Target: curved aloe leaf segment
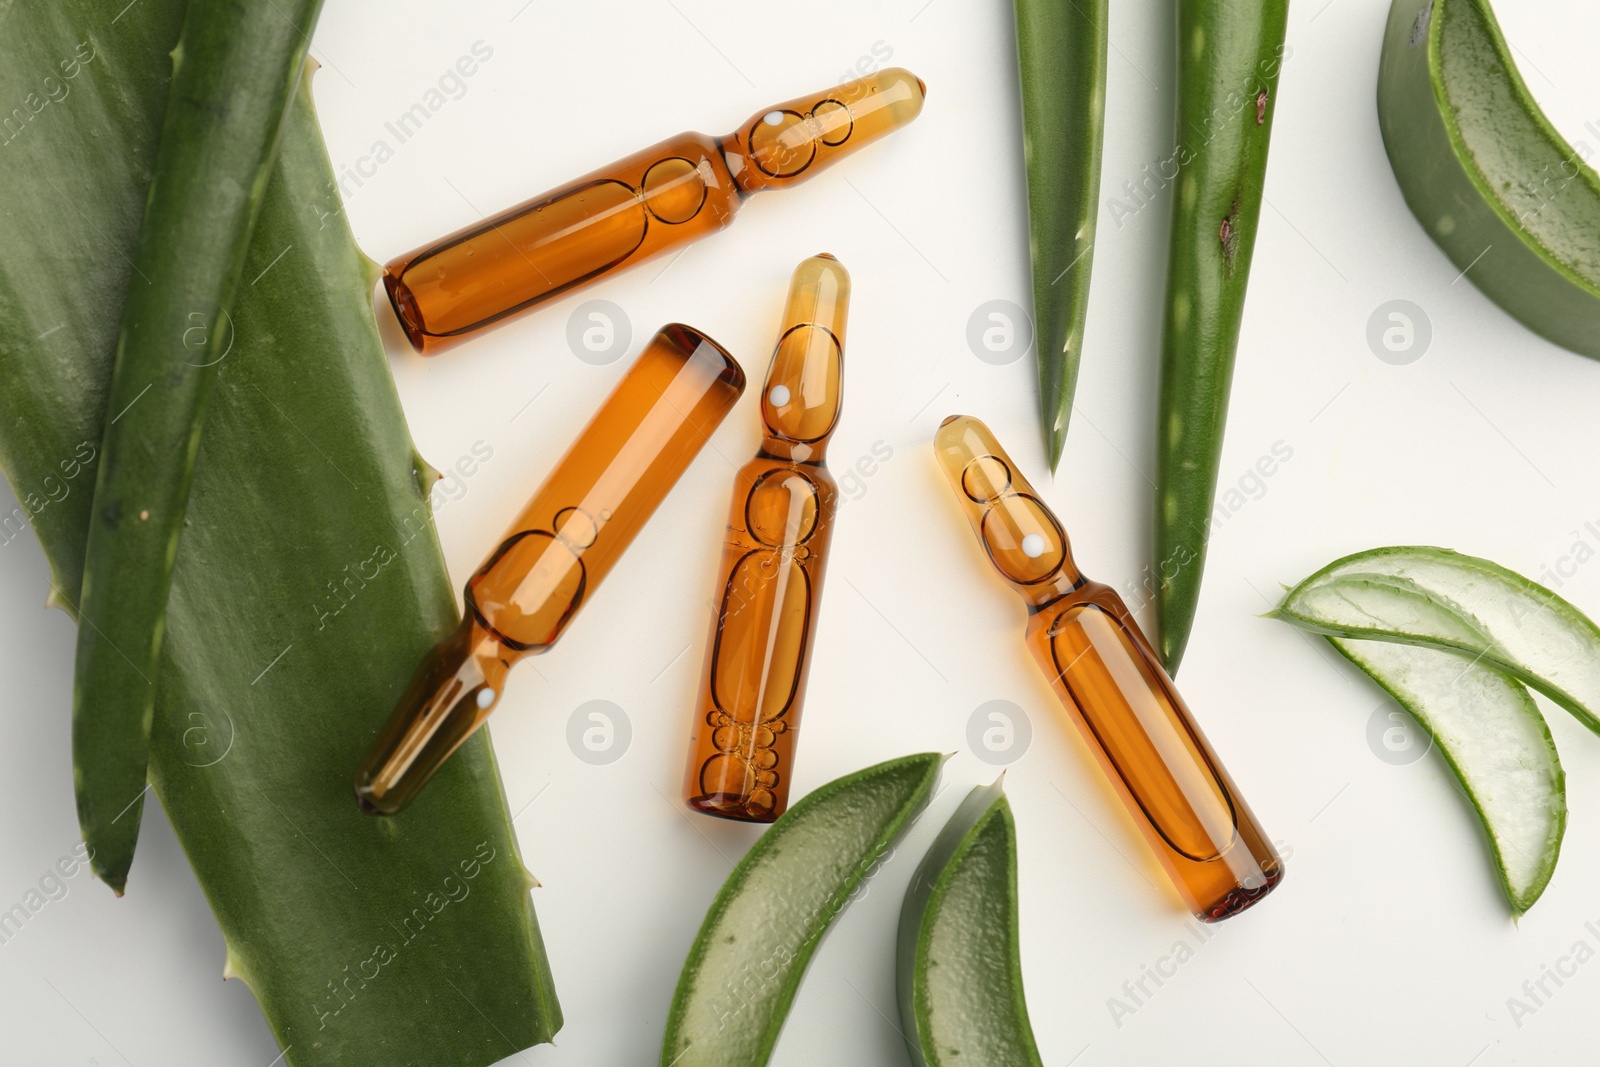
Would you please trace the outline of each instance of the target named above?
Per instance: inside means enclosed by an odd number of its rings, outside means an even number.
[[[810,958],[831,923],[930,799],[944,758],[935,752],[885,762],[828,783],[804,797],[772,825],[733,870],[713,902],[684,964],[667,1022],[661,1057],[661,1067],[760,1067],[768,1062]]]
[[[471,1067],[496,1062],[552,1035],[562,1022],[487,735],[468,742],[412,811],[389,823],[370,820],[349,804],[347,774],[386,717],[417,658],[455,625],[455,607],[371,308],[374,272],[352,243],[305,92],[290,113],[249,251],[235,308],[235,342],[218,375],[173,579],[150,750],[150,776],[226,938],[227,972],[252,988],[291,1065],[411,1063],[415,1067]],[[81,580],[91,494],[117,336],[140,228],[184,5],[174,0],[144,0],[131,6],[65,0],[10,7],[0,84],[6,100],[34,100],[0,149],[0,180],[6,191],[6,252],[0,263],[0,462],[21,503],[20,519],[35,526],[51,568],[55,602],[70,607]]]
[[[1525,326],[1555,343],[1591,357],[1600,357],[1600,180],[1583,153],[1566,142],[1543,115],[1524,83],[1486,0],[1394,0],[1385,33],[1377,92],[1378,118],[1388,156],[1407,203],[1430,237],[1477,287]]]
[[[1403,545],[1366,551],[1335,561],[1293,588],[1273,614],[1302,627],[1339,636],[1424,644],[1465,654],[1527,683],[1573,714],[1585,727],[1600,734],[1600,628],[1559,595],[1491,561],[1438,548]]]
[[[73,748],[78,811],[95,872],[121,894],[138,837],[168,598],[208,396],[227,345],[234,343],[233,299],[268,179],[284,117],[297,85],[321,0],[189,0],[178,46],[172,51],[172,82],[156,154],[117,347],[85,557],[75,678]]]
[[[1330,642],[1398,701],[1429,732],[1484,824],[1504,891],[1517,915],[1529,909],[1544,891],[1557,861],[1566,821],[1564,776],[1548,727],[1526,690],[1520,684],[1485,665],[1446,651],[1386,642],[1329,637]]]
[[[1029,1022],[1020,969],[1015,828],[1009,804],[998,782],[973,789],[940,833],[914,874],[901,911],[897,959],[897,983],[903,1032],[916,1067],[1042,1067]]]

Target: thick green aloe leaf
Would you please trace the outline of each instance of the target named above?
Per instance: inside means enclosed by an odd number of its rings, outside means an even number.
[[[1157,442],[1156,507],[1154,568],[1161,578],[1156,590],[1157,649],[1169,674],[1176,675],[1198,610],[1232,381],[1264,191],[1272,123],[1278,100],[1290,0],[1178,0],[1176,171],[1163,321]]]
[[[351,803],[347,781],[418,658],[455,623],[453,601],[431,526],[427,497],[370,311],[375,271],[352,243],[305,91],[291,113],[250,249],[200,452],[170,599],[151,746],[150,775],[227,939],[227,973],[249,982],[292,1065],[481,1065],[550,1038],[561,1019],[487,734],[469,740],[411,811],[393,821],[370,820]],[[57,602],[70,609],[81,578],[89,505],[125,288],[141,283],[131,266],[182,12],[175,0],[146,0],[124,8],[70,0],[0,9],[10,43],[0,66],[0,99],[22,101],[26,116],[0,117],[0,217],[7,251],[0,263],[0,462],[45,546]]]
[[[172,80],[138,244],[132,254],[136,282],[127,293],[108,401],[116,416],[105,425],[85,557],[75,671],[73,747],[79,817],[95,873],[121,893],[138,838],[166,608],[206,406],[228,342],[234,298],[285,116],[298,83],[321,0],[190,0],[174,58]]]
[[[1548,340],[1585,355],[1600,358],[1600,176],[1589,164],[1586,144],[1574,149],[1551,124],[1528,91],[1487,0],[1393,0],[1383,41],[1377,95],[1379,124],[1388,156],[1406,202],[1421,225],[1463,275],[1512,316]]]

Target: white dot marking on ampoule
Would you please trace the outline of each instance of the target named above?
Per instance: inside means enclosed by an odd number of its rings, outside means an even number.
[[[772,387],[768,395],[769,402],[775,407],[781,407],[789,403],[791,397],[791,393],[788,387],[782,384],[779,384]]]
[[[1044,553],[1046,546],[1045,538],[1036,533],[1031,533],[1024,536],[1021,543],[1022,552],[1029,558],[1036,558]]]
[[[783,112],[779,110],[775,110],[766,114],[762,119],[766,124],[774,126],[778,125],[782,122],[783,116]]]
[[[487,687],[479,690],[476,697],[476,703],[480,709],[486,709],[493,703],[496,697],[496,692],[491,688]]]

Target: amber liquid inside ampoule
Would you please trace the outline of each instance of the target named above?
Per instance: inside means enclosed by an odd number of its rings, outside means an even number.
[[[509,668],[521,658],[551,648],[740,396],[745,380],[739,365],[711,339],[688,327],[671,323],[655,335],[468,583],[461,626],[425,658],[356,776],[356,793],[365,811],[394,814],[413,798],[446,758],[480,726],[497,704]]]
[[[1204,921],[1216,921],[1238,913],[1271,890],[1283,876],[1280,860],[1116,592],[1101,583],[1086,581],[1074,591],[1031,615],[1027,632],[1028,647],[1062,703],[1076,713],[1073,719],[1189,908]]]
[[[387,264],[384,283],[406,334],[418,351],[431,354],[598,277],[626,262],[636,263],[720,229],[730,223],[742,197],[714,138],[691,132],[648,148],[543,196],[530,200]]]
[[[825,450],[841,408],[844,333],[849,291],[848,273],[829,255],[805,260],[794,273],[784,323],[762,395],[761,411],[765,435],[759,455],[738,471],[731,506],[685,786],[686,803],[695,811],[735,819],[769,823],[786,809],[837,498],[837,485],[825,466]]]
[[[745,197],[759,190],[793,185],[913,119],[921,111],[923,84],[905,70],[889,69],[815,95],[779,104],[753,116],[734,133],[720,138],[690,132],[674,137],[399,257],[385,265],[384,285],[408,338],[418,351],[430,355],[621,267],[635,265],[727,226]]]
[[[1269,893],[1282,880],[1283,864],[1119,596],[1110,587],[1086,579],[1076,568],[1064,530],[981,422],[955,416],[942,426],[936,439],[936,452],[993,564],[1029,604],[1027,646],[1188,907],[1203,921],[1216,921],[1242,911]]]
[[[514,522],[511,530],[466,585],[467,614],[517,655],[543,651],[555,642],[737,400],[745,384],[741,368],[715,341],[676,323],[662,328]]]

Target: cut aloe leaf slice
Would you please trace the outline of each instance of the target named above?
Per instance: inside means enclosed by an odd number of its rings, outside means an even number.
[[[1385,33],[1378,85],[1378,118],[1388,156],[1407,203],[1428,234],[1479,289],[1527,327],[1555,343],[1591,357],[1600,357],[1600,179],[1584,157],[1560,136],[1529,94],[1486,0],[1394,0]]]
[[[1469,655],[1532,686],[1570,712],[1592,732],[1600,734],[1600,628],[1570,603],[1544,587],[1490,561],[1440,548],[1404,546],[1370,550],[1335,561],[1292,589],[1272,615],[1308,629],[1337,636],[1422,644]]]
[[[1384,641],[1357,640],[1329,636],[1329,641],[1400,703],[1428,731],[1478,813],[1487,832],[1503,888],[1516,914],[1527,911],[1545,890],[1556,864],[1566,821],[1564,774],[1548,727],[1525,687],[1494,669],[1454,653]]]
[[[828,783],[804,797],[773,824],[733,870],[711,906],[681,972],[666,1027],[661,1059],[662,1067],[760,1067],[768,1062],[808,963],[825,932],[855,892],[931,798],[944,756],[927,752],[882,763]]]
[[[897,957],[897,990],[904,1035],[915,1067],[1042,1067],[1031,1029],[1020,972],[1015,828],[1010,808],[999,781],[971,792],[932,844],[912,879],[901,911]]]

